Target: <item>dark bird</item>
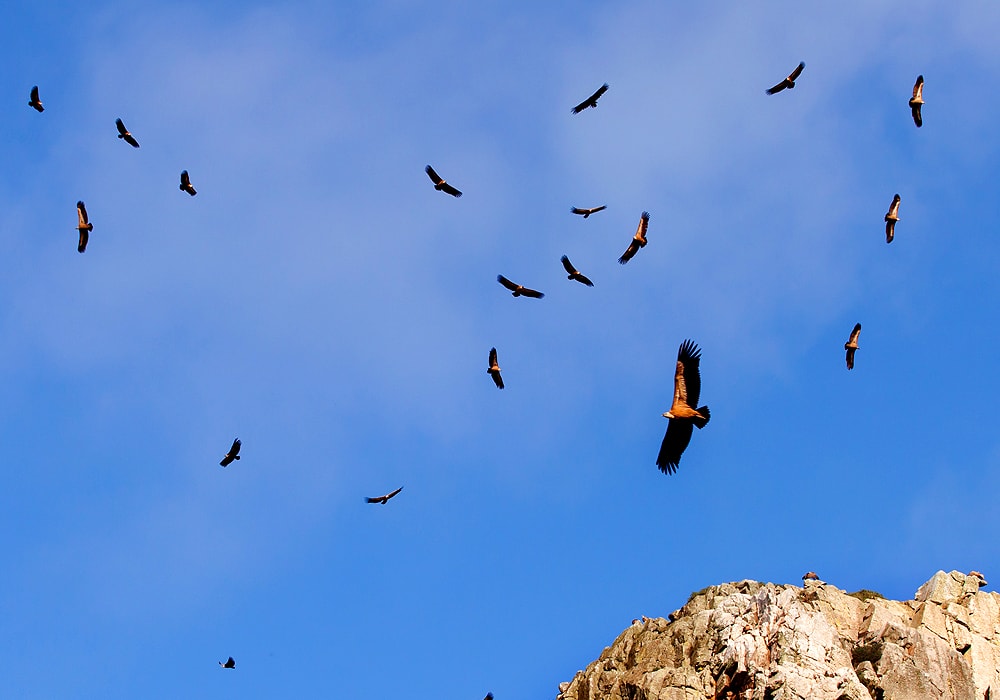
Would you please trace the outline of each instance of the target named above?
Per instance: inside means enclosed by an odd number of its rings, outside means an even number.
[[[819,576],[815,572],[811,571],[805,573],[802,577],[803,582],[807,580],[815,580],[820,581]]]
[[[911,109],[911,113],[914,123],[918,128],[922,126],[922,119],[921,108],[924,103],[922,95],[924,80],[923,76],[919,75],[916,80],[913,90],[912,98],[908,102]]]
[[[512,291],[512,296],[517,297],[522,296],[540,299],[544,297],[544,294],[535,290],[514,283],[502,275],[498,275],[496,280],[508,289]]]
[[[193,196],[197,194],[197,192],[190,182],[188,171],[182,170],[180,177],[180,184],[179,189]]]
[[[498,364],[498,357],[496,347],[490,349],[489,358],[489,366],[487,371],[491,376],[498,389],[504,389],[504,384],[501,375],[501,370]]]
[[[82,253],[85,252],[89,239],[89,234],[93,229],[93,225],[89,221],[88,215],[83,201],[77,201],[78,224],[77,229],[79,233],[78,252]]]
[[[886,225],[885,233],[886,235],[886,242],[891,243],[894,237],[894,230],[896,222],[899,220],[898,212],[900,203],[900,194],[895,194],[888,211],[884,218]]]
[[[485,700],[493,700],[494,698],[492,692],[488,692],[484,699]]]
[[[650,214],[644,211],[641,215],[641,219],[636,232],[630,244],[626,250],[618,260],[619,263],[624,265],[633,258],[640,248],[645,247],[647,243],[646,235]]]
[[[700,393],[700,349],[691,340],[685,340],[681,345],[678,352],[674,382],[675,387],[672,405],[669,411],[662,414],[669,422],[657,459],[657,465],[664,474],[671,474],[677,471],[680,459],[690,440],[695,426],[701,429],[709,422],[710,416],[709,408],[705,406],[694,409],[698,402]]]
[[[220,661],[219,664],[222,667],[226,669],[235,669],[236,665],[235,664],[235,660],[230,656],[225,663]]]
[[[43,105],[39,98],[38,86],[33,86],[30,93],[30,100],[27,104],[32,107],[40,113],[44,111]]]
[[[795,82],[796,80],[802,72],[805,66],[805,62],[801,62],[786,78],[776,85],[766,90],[767,95],[773,95],[787,88],[790,89],[795,87]]]
[[[844,346],[846,353],[846,359],[847,369],[850,370],[854,368],[855,352],[859,347],[857,343],[861,329],[861,323],[856,323],[850,335],[849,340]]]
[[[401,491],[403,487],[398,488],[390,493],[377,497],[367,497],[366,502],[370,504],[375,503],[386,504],[388,501],[390,499],[397,495]]]
[[[123,139],[132,146],[139,149],[139,144],[130,132],[126,128],[122,120],[119,117],[116,121],[116,126],[119,133],[117,138]]]
[[[431,166],[427,164],[425,171],[433,182],[435,190],[442,191],[455,197],[461,197],[463,193],[442,179]]]
[[[242,444],[240,439],[236,438],[228,452],[220,462],[220,466],[226,467],[235,460],[240,460],[239,452]]]
[[[572,207],[571,210],[572,214],[582,215],[584,219],[588,218],[592,214],[596,213],[603,210],[607,208],[606,205],[603,205],[598,207],[592,208],[582,208]]]
[[[580,273],[572,264],[566,255],[564,255],[560,258],[564,268],[568,274],[568,279],[577,281],[589,287],[594,287],[593,282],[588,278]]]
[[[596,108],[598,99],[609,89],[609,85],[605,83],[587,99],[571,109],[572,113],[577,114],[589,107]]]

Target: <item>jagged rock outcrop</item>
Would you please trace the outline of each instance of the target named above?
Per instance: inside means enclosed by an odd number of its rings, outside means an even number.
[[[851,594],[819,581],[805,581],[804,587],[744,581],[713,586],[692,595],[687,604],[669,617],[635,621],[599,658],[569,682],[560,684],[558,700],[863,700],[1000,700],[1000,593],[979,591],[985,582],[979,575],[955,572],[935,574],[909,602],[891,601],[867,590]]]

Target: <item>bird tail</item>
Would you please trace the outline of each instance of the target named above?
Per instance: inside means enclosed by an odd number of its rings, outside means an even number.
[[[234,455],[234,459],[238,461],[239,459],[240,461],[241,457],[240,455],[236,455],[235,457]]]
[[[697,411],[702,417],[696,417],[692,419],[693,424],[700,429],[706,426],[710,419],[710,412],[708,406],[704,406],[697,409]]]

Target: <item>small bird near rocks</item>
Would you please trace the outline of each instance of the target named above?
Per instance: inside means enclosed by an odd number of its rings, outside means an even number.
[[[803,582],[809,580],[820,581],[819,577],[814,571],[810,571],[805,573],[802,577]]]

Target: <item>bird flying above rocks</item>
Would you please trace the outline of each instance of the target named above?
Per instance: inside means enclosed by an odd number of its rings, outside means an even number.
[[[579,113],[589,107],[596,108],[598,99],[609,89],[609,85],[606,83],[599,88],[589,97],[579,104],[572,108],[572,113],[575,114]]]
[[[918,128],[922,126],[922,119],[921,108],[924,103],[922,96],[922,92],[924,83],[924,79],[922,75],[918,75],[913,90],[912,97],[908,103],[911,109],[911,113],[914,123]]]
[[[33,86],[30,93],[30,100],[28,103],[29,106],[33,108],[40,113],[44,111],[43,105],[39,98],[38,86]]]
[[[502,275],[498,275],[496,280],[509,290],[511,290],[514,297],[522,296],[540,299],[544,297],[544,293],[514,283]]]
[[[588,278],[579,272],[572,264],[565,254],[561,258],[562,265],[568,274],[568,279],[577,281],[589,287],[594,287],[593,282]]]
[[[888,211],[884,218],[886,225],[885,232],[887,244],[893,242],[895,225],[899,218],[898,213],[900,202],[900,194],[895,194]]]
[[[592,214],[596,213],[603,210],[607,208],[606,205],[603,205],[598,207],[592,208],[582,208],[572,207],[571,210],[572,214],[582,215],[584,219],[588,218]]]
[[[235,460],[240,460],[240,456],[239,454],[241,447],[241,440],[237,437],[233,442],[231,447],[228,452],[220,462],[221,467],[226,467]]]
[[[708,406],[702,406],[696,409],[691,407],[697,405],[700,393],[700,349],[691,340],[685,340],[681,345],[678,352],[674,382],[674,395],[670,410],[662,414],[669,422],[656,462],[661,471],[666,474],[676,473],[680,459],[690,440],[693,432],[693,427],[703,428],[709,422],[710,414]]]
[[[496,347],[490,349],[489,358],[489,366],[487,371],[491,376],[498,389],[504,389],[504,383],[501,374],[501,370],[498,364],[498,357]]]
[[[89,234],[93,229],[93,224],[90,223],[84,202],[82,200],[77,202],[78,224],[77,229],[79,234],[78,253],[84,253],[86,249],[89,239]]]
[[[388,500],[400,493],[403,487],[398,488],[390,493],[381,496],[375,497],[367,497],[366,502],[370,504],[374,503],[385,504],[389,501]]]
[[[787,88],[788,89],[794,88],[796,80],[802,72],[805,66],[805,62],[801,62],[786,78],[776,85],[766,90],[766,94],[771,95],[775,94]]]
[[[463,193],[442,179],[431,166],[427,164],[425,171],[434,184],[435,190],[442,191],[455,197],[461,197]]]
[[[193,196],[197,194],[197,192],[191,183],[188,172],[189,171],[183,170],[180,176],[180,184],[179,189]]]
[[[856,323],[849,337],[849,341],[845,343],[844,347],[846,351],[846,361],[847,369],[850,370],[854,368],[855,354],[856,350],[859,349],[858,342],[859,335],[861,331],[861,323]]]
[[[235,660],[230,655],[226,662],[218,662],[220,666],[226,669],[235,669],[236,665],[235,664]]]
[[[139,144],[130,132],[126,128],[122,120],[119,117],[116,121],[116,125],[118,132],[118,138],[123,140],[135,148],[140,148]]]
[[[647,243],[646,234],[650,217],[649,213],[644,211],[641,215],[641,219],[636,232],[630,244],[626,250],[618,260],[619,263],[624,265],[633,258],[640,248],[645,247]]]

